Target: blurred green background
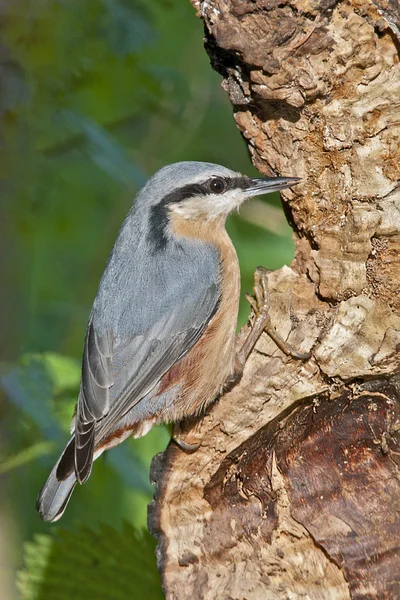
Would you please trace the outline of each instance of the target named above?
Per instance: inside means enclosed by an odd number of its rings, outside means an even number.
[[[1,31],[0,63],[1,175],[0,225],[1,278],[0,343],[1,360],[0,435],[0,599],[50,600],[66,598],[162,598],[155,569],[154,540],[140,530],[146,524],[146,507],[153,493],[148,479],[150,458],[168,444],[168,429],[157,428],[141,440],[128,441],[97,461],[89,483],[76,491],[60,524],[44,525],[35,512],[35,500],[39,490],[68,437],[68,428],[79,385],[80,359],[88,315],[104,265],[119,228],[135,194],[146,178],[165,164],[181,160],[205,160],[255,175],[244,144],[233,120],[231,107],[220,87],[220,77],[212,71],[203,46],[202,26],[188,0],[34,0],[12,0],[0,3]],[[290,233],[281,210],[279,197],[271,196],[254,201],[230,218],[228,228],[240,258],[244,292],[251,290],[253,269],[260,264],[273,269],[291,261],[293,250]],[[245,322],[249,308],[242,302],[240,322]],[[18,583],[14,583],[14,570],[19,570]]]

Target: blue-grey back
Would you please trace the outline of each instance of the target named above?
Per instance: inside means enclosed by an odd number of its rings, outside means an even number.
[[[99,333],[112,329],[117,347],[119,339],[142,333],[150,329],[154,321],[160,318],[162,314],[172,312],[179,304],[182,321],[182,330],[206,316],[198,313],[199,296],[212,285],[219,285],[219,256],[215,246],[194,240],[184,239],[177,241],[171,239],[162,252],[153,252],[146,237],[147,215],[142,211],[132,210],[124,222],[101,279],[93,309],[93,317]]]

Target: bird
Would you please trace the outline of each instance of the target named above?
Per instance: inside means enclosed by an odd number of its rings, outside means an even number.
[[[301,180],[294,177],[249,177],[220,165],[205,162],[185,161],[165,166],[151,177],[137,195],[122,225],[100,281],[88,322],[83,351],[80,388],[69,441],[38,496],[37,509],[43,521],[56,521],[62,516],[76,484],[86,482],[91,472],[93,461],[103,453],[130,437],[142,437],[157,423],[179,422],[201,413],[220,394],[228,378],[234,378],[235,369],[242,369],[258,335],[254,327],[238,358],[235,354],[235,346],[240,290],[240,274],[237,254],[225,227],[227,216],[249,198],[291,187]],[[194,447],[177,439],[183,451]],[[266,310],[261,315],[261,332],[266,324]]]

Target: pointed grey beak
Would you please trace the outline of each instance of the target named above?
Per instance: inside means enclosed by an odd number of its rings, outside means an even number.
[[[246,191],[246,195],[249,197],[265,194],[280,190],[291,187],[297,184],[302,180],[300,178],[286,177],[274,177],[272,178],[251,178],[249,184],[250,184]]]

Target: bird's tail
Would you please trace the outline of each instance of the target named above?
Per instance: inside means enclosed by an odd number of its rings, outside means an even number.
[[[77,481],[74,468],[73,456],[74,444],[74,435],[70,440],[59,460],[51,472],[38,497],[36,507],[42,519],[46,521],[56,521],[62,516],[73,491]]]

